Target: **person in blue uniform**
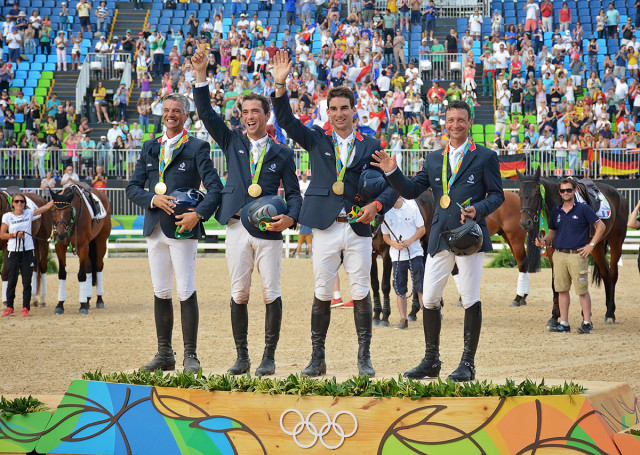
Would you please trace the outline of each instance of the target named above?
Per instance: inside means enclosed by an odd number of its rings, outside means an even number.
[[[200,45],[191,60],[196,72],[196,82],[194,94],[197,111],[207,130],[225,154],[228,171],[228,176],[216,218],[222,224],[226,224],[226,255],[231,282],[231,325],[237,353],[237,361],[228,371],[232,374],[245,374],[250,368],[247,337],[248,333],[248,305],[250,294],[251,278],[255,262],[261,277],[264,302],[266,306],[265,319],[265,346],[262,360],[256,371],[256,375],[269,375],[275,373],[275,353],[279,339],[282,317],[281,278],[283,242],[281,231],[296,225],[302,201],[292,149],[279,144],[267,134],[266,126],[271,110],[268,98],[253,93],[243,97],[241,105],[242,118],[247,134],[238,129],[230,130],[222,118],[211,108],[210,93],[206,79],[208,59]],[[287,207],[287,213],[274,216],[274,222],[264,232],[257,229],[248,230],[239,219],[242,208],[261,196],[277,195],[282,181]]]
[[[289,53],[279,50],[274,57],[273,75],[276,87],[272,100],[277,121],[292,139],[309,152],[313,179],[305,194],[299,219],[300,223],[312,228],[314,248],[313,261],[315,288],[311,319],[312,357],[308,365],[301,373],[306,376],[318,376],[326,373],[325,350],[325,341],[330,321],[330,308],[334,284],[341,262],[349,278],[354,307],[354,318],[358,340],[358,369],[360,375],[375,376],[370,355],[370,345],[372,333],[372,311],[369,290],[369,276],[371,265],[372,240],[370,223],[377,212],[385,212],[392,207],[397,197],[394,191],[387,187],[376,200],[358,210],[356,198],[360,175],[363,170],[371,168],[370,162],[375,151],[383,149],[379,141],[354,130],[355,100],[353,92],[348,87],[335,87],[329,93],[327,99],[331,128],[325,130],[316,126],[309,128],[305,126],[293,115],[285,87],[291,68]],[[353,212],[358,216],[350,222],[347,215]]]
[[[195,280],[195,267],[198,239],[205,234],[201,221],[209,219],[218,207],[221,199],[222,184],[210,158],[210,146],[207,142],[188,136],[184,124],[189,115],[189,100],[185,96],[175,93],[163,97],[163,119],[165,131],[159,139],[148,140],[144,143],[133,174],[126,188],[127,198],[145,209],[143,233],[147,240],[149,261],[154,292],[154,306],[158,351],[153,360],[141,368],[150,371],[159,370],[174,370],[175,358],[171,342],[173,323],[173,308],[172,304],[173,278],[175,274],[178,299],[181,304],[181,318],[184,343],[184,370],[196,372],[201,368],[196,352],[199,317]],[[207,192],[205,198],[194,211],[174,216],[174,197],[169,195],[176,189],[188,187],[198,189],[202,183]],[[192,231],[192,238],[176,239],[176,232],[181,234],[185,231]],[[148,182],[149,191],[144,188]]]
[[[484,252],[492,250],[490,237],[485,218],[503,203],[504,196],[497,155],[490,149],[476,145],[469,137],[472,121],[469,105],[462,101],[452,101],[447,106],[445,116],[445,126],[450,138],[445,148],[429,154],[425,160],[423,167],[414,178],[408,179],[397,166],[395,157],[390,157],[383,152],[376,152],[375,165],[384,171],[391,186],[402,196],[409,199],[415,198],[428,188],[432,189],[437,204],[429,239],[423,286],[423,322],[425,342],[425,356],[419,365],[405,373],[405,377],[412,378],[434,377],[439,375],[442,364],[439,357],[439,343],[441,327],[441,299],[445,285],[455,264],[459,267],[461,300],[465,309],[464,328],[464,346],[461,362],[455,371],[449,375],[449,379],[460,382],[473,380],[475,376],[475,358],[482,322],[480,294],[480,284],[483,267]],[[476,221],[483,233],[483,244],[478,253],[457,257],[448,248],[441,234],[460,226],[468,218]]]

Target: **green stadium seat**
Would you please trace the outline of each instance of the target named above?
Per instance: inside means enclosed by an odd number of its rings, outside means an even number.
[[[34,94],[35,92],[36,99],[40,105],[41,104],[43,103],[38,99],[38,97],[42,97],[43,98],[47,96],[47,92],[48,92],[47,88],[43,87],[39,87],[37,88],[36,88]]]
[[[51,71],[43,71],[41,74],[41,79],[49,79],[47,80],[53,79],[53,72]]]
[[[43,88],[43,87],[48,89],[51,85],[51,79],[40,79],[39,83],[38,84],[38,88]]]
[[[472,134],[484,133],[484,126],[481,124],[473,124],[472,127]]]
[[[493,134],[495,130],[495,125],[493,124],[487,124],[489,125],[485,125],[484,132],[487,133]]]

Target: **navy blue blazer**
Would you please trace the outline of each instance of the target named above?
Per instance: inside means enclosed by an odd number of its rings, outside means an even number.
[[[421,169],[415,177],[407,179],[398,168],[387,177],[390,184],[401,196],[411,199],[418,197],[426,189],[431,188],[436,202],[436,208],[433,219],[428,245],[428,254],[433,255],[447,248],[441,237],[441,233],[460,226],[461,211],[456,202],[461,204],[471,197],[471,204],[476,210],[476,220],[483,232],[483,244],[480,251],[484,252],[493,250],[488,229],[485,219],[488,215],[500,207],[504,200],[504,195],[497,154],[490,149],[474,144],[465,155],[460,167],[459,172],[450,190],[451,203],[448,209],[442,209],[439,202],[443,194],[442,173],[443,149],[428,154]],[[451,175],[451,168],[447,159],[447,180]]]
[[[292,139],[309,152],[312,175],[311,183],[305,193],[299,220],[301,224],[314,228],[325,229],[331,226],[343,208],[348,214],[354,206],[359,205],[355,198],[357,194],[360,175],[363,170],[371,168],[381,172],[379,169],[371,166],[372,156],[377,150],[383,150],[380,142],[374,138],[356,133],[354,156],[344,175],[344,194],[339,196],[330,189],[337,178],[335,150],[332,135],[317,126],[310,128],[303,125],[292,113],[288,96],[276,97],[272,94],[272,102],[278,123]],[[393,205],[397,199],[397,194],[389,187],[376,199],[383,205],[382,213],[386,213]],[[360,223],[349,223],[358,236],[371,236],[371,225]]]
[[[167,186],[166,194],[170,195],[173,190],[184,187],[199,189],[201,181],[207,191],[205,198],[197,207],[196,211],[203,216],[204,220],[208,220],[213,214],[220,204],[222,184],[210,157],[210,145],[206,142],[190,136],[189,140],[173,151],[171,161],[165,170],[164,181]],[[159,155],[161,147],[160,139],[149,140],[144,143],[133,174],[126,188],[126,195],[131,201],[145,209],[143,235],[150,236],[158,221],[164,234],[170,238],[175,238],[176,219],[157,207],[151,209],[150,205],[154,195],[154,189],[159,180]],[[205,235],[202,223],[198,223],[194,229],[194,238],[201,238]],[[145,190],[146,182],[151,191]]]
[[[222,200],[215,218],[222,224],[227,224],[229,219],[247,204],[256,199],[248,195],[248,188],[252,183],[250,168],[252,157],[250,139],[240,131],[229,129],[223,119],[213,110],[210,101],[208,86],[194,88],[194,98],[199,118],[203,121],[204,125],[211,136],[221,148],[225,156],[229,173],[226,185],[222,191]],[[277,195],[281,180],[283,186],[288,210],[287,214],[297,222],[302,202],[293,154],[293,150],[272,140],[270,148],[265,155],[258,183],[263,188],[260,196],[271,195]],[[265,231],[251,235],[260,238],[282,240],[282,233],[273,231]]]

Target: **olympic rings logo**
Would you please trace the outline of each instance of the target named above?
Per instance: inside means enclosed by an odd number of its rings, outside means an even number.
[[[354,435],[358,427],[358,422],[355,416],[352,412],[344,410],[337,413],[332,420],[329,416],[328,413],[322,410],[314,410],[309,413],[306,419],[301,412],[295,409],[287,409],[282,414],[280,418],[280,425],[283,432],[288,435],[293,436],[293,439],[300,448],[306,449],[314,446],[319,438],[324,447],[330,450],[338,449],[344,443],[345,439]],[[352,431],[347,435],[341,425],[337,423],[337,419],[343,414],[349,415],[353,419],[354,427]],[[291,412],[297,414],[300,420],[294,427],[292,431],[287,430],[284,425],[284,417]],[[319,431],[315,425],[311,421],[312,416],[316,414],[321,414],[327,419],[326,423],[322,425]],[[338,443],[334,445],[328,445],[324,438],[332,429],[340,439]],[[313,436],[313,440],[307,444],[303,444],[298,440],[298,436],[306,429]]]

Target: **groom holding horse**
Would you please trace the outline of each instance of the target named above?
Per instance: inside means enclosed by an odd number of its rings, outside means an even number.
[[[198,372],[200,365],[196,352],[199,317],[195,281],[195,267],[198,239],[204,235],[204,229],[200,221],[210,219],[220,203],[222,184],[210,158],[210,145],[206,142],[189,136],[183,126],[189,115],[189,101],[185,96],[175,93],[163,97],[163,119],[165,131],[160,139],[146,141],[138,158],[134,172],[126,189],[127,197],[133,202],[145,209],[143,234],[147,237],[148,255],[154,292],[154,308],[158,347],[158,352],[152,361],[141,368],[149,371],[175,369],[175,359],[171,342],[173,323],[172,286],[175,273],[178,297],[181,302],[181,315],[184,344],[184,370]],[[174,216],[175,197],[168,195],[178,188],[200,188],[201,181],[208,193],[193,211]],[[181,234],[185,231],[193,231],[193,238],[177,238],[176,233]],[[144,190],[147,182],[151,191]]]

